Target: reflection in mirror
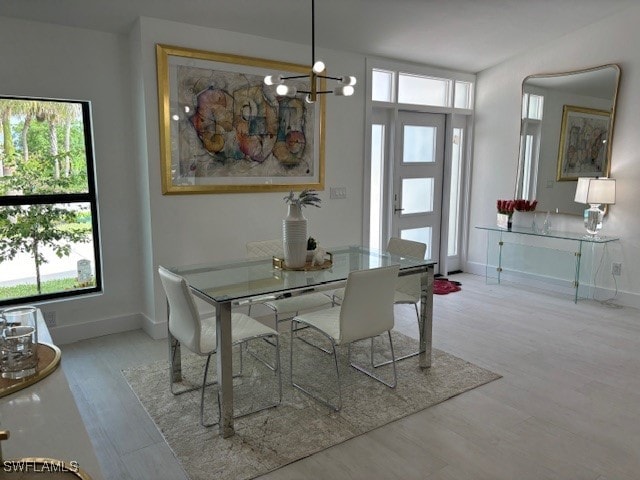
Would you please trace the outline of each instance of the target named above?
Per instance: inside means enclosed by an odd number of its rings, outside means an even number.
[[[578,177],[605,177],[609,175],[616,101],[620,74],[620,68],[616,65],[606,65],[598,67],[565,73],[533,75],[526,78],[523,83],[521,134],[518,174],[516,181],[515,198],[538,201],[538,210],[582,215],[586,206],[574,202],[577,181]]]

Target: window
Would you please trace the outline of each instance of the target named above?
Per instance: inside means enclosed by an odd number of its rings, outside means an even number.
[[[451,105],[451,87],[452,81],[448,79],[437,78],[405,73],[399,73],[398,94],[398,102],[410,104],[435,106],[444,107]]]
[[[448,238],[448,256],[454,256],[458,255],[458,248],[460,241],[460,234],[459,227],[461,216],[462,175],[464,135],[464,128],[453,128],[453,132],[451,156],[451,173],[450,184]]]
[[[101,276],[95,183],[89,102],[30,98],[0,97],[0,282],[0,305],[23,303],[101,291]]]
[[[393,102],[393,88],[394,72],[382,70],[374,69],[372,71],[372,100],[374,101]]]
[[[392,103],[396,102],[396,78],[397,80],[397,103],[414,105],[452,108],[469,110],[473,108],[473,96],[474,82],[458,80],[451,78],[442,78],[414,73],[409,73],[392,70],[387,70],[372,68],[371,97],[372,101]],[[542,108],[541,102],[538,108]]]
[[[381,236],[382,228],[383,206],[382,201],[383,193],[382,189],[384,176],[385,146],[385,125],[381,124],[372,124],[371,150],[370,215],[370,232],[369,236],[370,240],[370,248],[377,250],[382,250],[382,241]]]
[[[522,117],[523,119],[527,119],[542,120],[543,116],[544,97],[540,95],[525,93],[523,94]]]
[[[460,81],[455,81],[455,92],[454,107],[457,108],[472,109],[472,83]]]

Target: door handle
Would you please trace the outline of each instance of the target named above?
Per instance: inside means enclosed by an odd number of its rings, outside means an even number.
[[[404,208],[394,208],[394,213],[401,211],[404,211]]]

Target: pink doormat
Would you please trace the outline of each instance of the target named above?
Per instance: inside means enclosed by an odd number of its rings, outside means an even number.
[[[434,281],[433,292],[434,294],[441,295],[450,294],[448,293],[456,292],[461,290],[460,282],[451,281],[445,278],[436,278]]]

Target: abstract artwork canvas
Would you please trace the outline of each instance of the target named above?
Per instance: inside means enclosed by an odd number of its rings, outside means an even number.
[[[217,193],[300,190],[306,188],[322,189],[324,180],[324,98],[312,105],[297,97],[278,96],[273,88],[264,84],[265,74],[281,73],[305,76],[309,67],[255,58],[209,52],[162,45],[157,45],[158,84],[163,193]],[[305,78],[300,78],[298,88],[304,89]]]

